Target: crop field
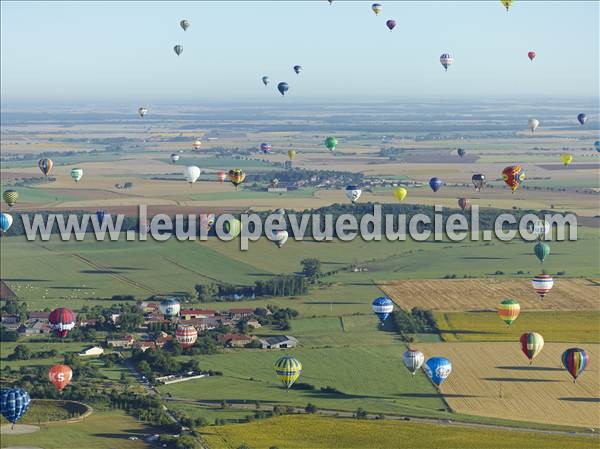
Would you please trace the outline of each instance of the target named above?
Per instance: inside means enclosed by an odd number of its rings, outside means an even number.
[[[449,343],[417,344],[417,348],[425,353],[426,357],[435,355],[450,358],[453,366],[452,374],[441,387],[441,392],[449,406],[456,412],[523,421],[584,427],[598,427],[600,422],[600,401],[598,397],[600,378],[597,365],[591,364],[575,383],[561,365],[561,355],[564,350],[575,345],[567,343],[547,343],[531,365],[521,352],[517,336],[514,343]],[[600,347],[596,344],[581,345],[590,355],[591,360],[596,360]]]
[[[580,312],[562,312],[550,311],[522,312],[516,321],[509,327],[498,317],[497,313],[465,312],[436,312],[435,316],[440,330],[440,335],[443,340],[448,342],[463,341],[513,341],[523,333],[533,329],[544,337],[545,341],[552,342],[600,343],[600,310]]]
[[[600,291],[600,282],[589,279],[569,279],[557,278],[555,282],[553,289],[542,301],[533,289],[530,279],[475,279],[429,280],[409,280],[397,281],[392,283],[380,284],[380,288],[402,308],[407,309],[418,307],[441,311],[466,311],[477,312],[495,310],[502,299],[510,298],[518,300],[522,310],[582,311],[586,310],[593,311],[598,309],[598,295]]]
[[[433,448],[460,449],[471,447],[483,449],[529,448],[534,449],[588,449],[593,442],[588,438],[579,438],[564,436],[536,434],[487,429],[472,429],[450,425],[412,423],[392,421],[382,421],[327,418],[310,416],[286,416],[253,423],[202,428],[202,436],[209,449],[230,449],[245,443],[254,449],[267,449],[272,446],[289,449],[429,449]]]

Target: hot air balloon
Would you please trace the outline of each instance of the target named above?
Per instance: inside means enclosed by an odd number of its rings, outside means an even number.
[[[500,302],[497,310],[499,317],[509,326],[516,320],[519,315],[520,311],[520,305],[516,300],[512,299],[506,299]]]
[[[293,69],[296,74],[298,74],[302,71],[302,67],[299,65],[295,65],[294,64]]]
[[[14,424],[26,413],[30,403],[30,396],[24,389],[18,388],[9,388],[0,390],[0,412],[8,421],[12,423],[12,428],[14,428]]]
[[[5,190],[3,193],[3,198],[6,203],[9,207],[10,209],[17,202],[19,195],[17,191],[13,190]]]
[[[408,193],[406,188],[402,187],[396,187],[393,192],[395,198],[399,201],[403,201],[407,194]]]
[[[396,26],[396,21],[392,19],[386,21],[386,25],[391,32]]]
[[[539,260],[543,263],[545,259],[550,253],[550,246],[547,244],[543,242],[539,241],[534,247],[534,253]]]
[[[433,357],[428,359],[424,366],[425,372],[432,382],[438,388],[449,376],[451,374],[452,368],[451,362],[447,359],[442,357]]]
[[[279,209],[276,209],[275,213],[278,215],[284,216],[286,214],[286,210],[282,208],[277,208]]]
[[[532,133],[538,128],[540,123],[539,120],[538,120],[534,118],[530,118],[528,121],[528,127],[531,131]]]
[[[173,298],[166,298],[161,300],[159,304],[159,311],[163,314],[165,318],[170,320],[179,315],[180,309],[180,302]]]
[[[334,151],[338,143],[337,139],[335,137],[331,136],[330,136],[325,139],[324,143],[326,147],[327,148],[331,151]]]
[[[434,177],[430,179],[429,184],[430,187],[434,193],[438,191],[440,191],[439,190],[443,184],[443,182],[440,178],[436,177]]]
[[[43,158],[38,161],[38,166],[44,175],[47,177],[51,170],[53,166],[53,162],[52,160],[47,158]]]
[[[278,248],[281,248],[287,241],[289,237],[289,235],[287,231],[283,230],[279,231],[274,231],[272,235],[272,241],[276,244]]]
[[[382,5],[378,3],[373,3],[371,7],[372,11],[377,15],[383,10]]]
[[[242,224],[240,220],[234,218],[229,220],[225,221],[224,226],[226,233],[230,236],[234,238],[238,236],[241,232],[242,228]]]
[[[279,182],[278,178],[272,178],[270,181],[270,187],[272,188],[276,188],[279,183]]]
[[[287,82],[280,82],[277,86],[278,91],[280,92],[283,97],[288,90],[289,90],[289,86]]]
[[[574,383],[575,383],[579,375],[585,370],[589,363],[589,354],[585,350],[578,348],[569,348],[563,352],[561,359],[563,365],[569,374],[573,377]]]
[[[260,148],[263,153],[266,154],[270,153],[272,150],[272,145],[268,143],[261,143]]]
[[[345,193],[347,197],[352,203],[356,203],[360,197],[362,193],[362,191],[358,186],[352,185],[350,185],[345,188]]]
[[[389,316],[392,312],[394,307],[393,303],[390,298],[383,296],[375,299],[372,303],[372,309],[375,314],[379,319],[382,324]]]
[[[222,183],[227,179],[227,173],[223,171],[219,171],[216,176],[217,176],[217,180]]]
[[[175,45],[173,48],[174,52],[179,56],[182,54],[183,50],[183,46],[181,45]]]
[[[57,336],[62,338],[66,337],[71,330],[75,327],[76,316],[75,316],[74,312],[67,308],[57,308],[50,313],[48,320],[51,328]]]
[[[440,62],[443,67],[444,67],[445,71],[447,71],[449,67],[449,66],[453,64],[453,58],[450,54],[446,53],[443,53],[440,57]]]
[[[501,4],[505,7],[507,12],[508,12],[512,5],[513,1],[514,0],[501,0]]]
[[[58,364],[51,367],[48,372],[49,379],[54,385],[59,392],[63,390],[72,380],[73,372],[71,368],[67,365],[62,364]]]
[[[424,361],[424,357],[423,353],[417,350],[409,349],[403,353],[403,362],[405,366],[413,376],[414,376],[421,367]]]
[[[202,230],[207,234],[214,225],[215,221],[215,214],[210,213],[212,214],[201,214],[199,218],[199,223]]]
[[[461,209],[461,210],[465,211],[464,210],[470,207],[470,203],[469,199],[465,198],[461,198],[459,199],[458,200],[458,204]]]
[[[96,213],[97,220],[99,224],[102,224],[106,216],[108,215],[106,211],[104,210],[97,210]]]
[[[527,55],[530,60],[533,61],[536,56],[536,52],[534,51],[529,51]]]
[[[1,214],[0,212],[0,230],[3,233],[7,232],[10,227],[11,227],[13,222],[13,218],[10,214],[2,212]]]
[[[544,339],[540,334],[533,332],[528,332],[521,335],[520,339],[521,349],[522,351],[530,361],[530,365],[534,358],[540,353],[543,348],[544,344]]]
[[[527,224],[527,228],[528,232],[534,235],[537,240],[543,240],[544,238],[551,237],[551,224],[544,220],[538,219],[534,221]]]
[[[170,157],[173,164],[177,162],[180,158],[180,155],[176,153],[172,153]]]
[[[582,113],[581,113],[577,115],[577,119],[580,124],[583,125],[584,125],[587,120],[587,118],[586,114]]]
[[[594,144],[594,146],[597,152],[600,152],[600,141],[595,141]]]
[[[545,296],[549,293],[552,288],[554,284],[554,280],[550,275],[542,273],[535,276],[532,281],[532,285],[534,290],[540,297],[543,300]]]
[[[485,186],[486,182],[486,178],[484,174],[474,174],[472,177],[472,182],[474,186],[477,191],[482,191]]]
[[[190,183],[190,186],[197,181],[201,173],[201,171],[199,167],[195,166],[188,166],[184,168],[183,174],[187,182]]]
[[[148,112],[148,109],[144,107],[137,108],[139,109],[138,110],[139,115],[143,118]]]
[[[202,141],[199,139],[195,139],[193,143],[193,146],[194,150],[198,150],[200,149],[202,145]]]
[[[72,178],[76,183],[82,178],[83,174],[83,169],[79,168],[72,168],[70,174]]]
[[[237,190],[240,184],[244,182],[246,175],[244,171],[240,169],[231,169],[233,170],[229,170],[228,175],[230,182],[235,186],[236,190]]]
[[[269,84],[270,80],[268,76],[263,76],[262,79],[263,84],[266,86]]]
[[[287,154],[290,161],[292,161],[296,156],[296,150],[288,150]]]
[[[184,325],[179,325],[175,332],[175,337],[180,346],[185,349],[193,346],[196,341],[198,336],[198,332],[194,326]]]
[[[184,19],[180,21],[180,27],[185,31],[189,28],[190,24],[188,20]]]
[[[520,185],[525,179],[525,173],[521,166],[510,166],[505,168],[502,172],[502,177],[504,181],[511,189],[513,193]]]
[[[288,390],[300,376],[302,371],[302,364],[295,358],[289,355],[285,355],[277,360],[274,367],[278,378],[284,385]]]
[[[463,158],[466,153],[466,152],[463,148],[459,148],[458,150],[457,148],[457,153],[461,159],[462,158]]]

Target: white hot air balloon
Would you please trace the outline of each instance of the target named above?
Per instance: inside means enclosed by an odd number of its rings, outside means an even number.
[[[190,183],[190,186],[197,181],[201,173],[201,171],[199,167],[195,166],[187,166],[184,170],[183,174],[186,180],[186,181]]]
[[[414,376],[416,372],[420,369],[424,362],[424,356],[422,352],[412,349],[408,349],[403,355],[403,362],[406,367],[409,371]]]
[[[171,159],[172,163],[176,163],[180,158],[180,155],[176,154],[177,153],[172,153],[171,155]]]
[[[353,203],[357,202],[360,197],[362,193],[362,191],[358,186],[350,185],[345,188],[345,193],[348,199]]]
[[[448,70],[449,66],[453,64],[453,58],[451,54],[447,53],[443,53],[440,57],[440,62],[446,71]]]
[[[538,120],[534,118],[530,118],[528,122],[528,126],[531,131],[532,132],[533,132],[538,128],[540,123],[539,120]]]
[[[143,117],[148,113],[148,109],[144,107],[140,107],[138,110],[139,115],[142,117]]]
[[[287,231],[283,230],[281,231],[277,231],[273,232],[272,237],[273,242],[280,248],[285,244],[288,239],[289,236]]]

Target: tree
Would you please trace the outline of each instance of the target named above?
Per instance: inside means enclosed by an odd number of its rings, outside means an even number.
[[[242,334],[246,334],[249,330],[249,326],[247,321],[245,320],[240,320],[236,325],[237,331]]]
[[[308,413],[316,413],[317,411],[318,410],[316,405],[311,403],[308,403],[305,408],[305,412]]]
[[[366,419],[367,417],[367,412],[361,407],[359,407],[356,411],[354,415],[355,418],[358,419]]]
[[[28,360],[32,357],[32,353],[30,349],[25,345],[17,345],[14,349],[13,354],[9,357],[13,360]]]
[[[321,274],[321,261],[317,258],[306,258],[301,261],[302,269],[302,274],[307,277],[313,279],[318,278]]]

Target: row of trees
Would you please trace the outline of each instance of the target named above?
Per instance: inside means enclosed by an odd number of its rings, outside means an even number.
[[[237,285],[221,283],[199,284],[195,286],[197,297],[201,302],[224,301],[236,301],[254,299],[257,297],[272,296],[293,296],[306,295],[308,292],[308,283],[306,277],[295,275],[279,275],[267,280],[257,280],[254,285]]]
[[[410,312],[400,309],[395,310],[389,317],[389,321],[392,329],[400,335],[402,340],[410,342],[414,339],[408,334],[423,333],[430,333],[438,331],[438,326],[432,311],[414,307]]]

